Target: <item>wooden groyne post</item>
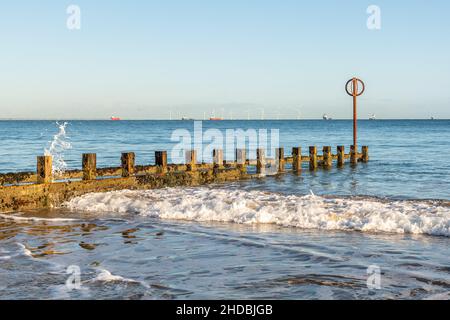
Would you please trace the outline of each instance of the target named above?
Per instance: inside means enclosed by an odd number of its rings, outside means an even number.
[[[52,181],[52,156],[41,156],[37,157],[37,182],[38,184],[42,184],[51,183]]]
[[[302,162],[301,147],[295,147],[292,149],[293,163],[293,172],[296,174],[300,174],[302,170]]]
[[[82,157],[83,180],[95,180],[97,177],[97,157],[95,153],[90,153],[86,154],[83,154]]]
[[[362,162],[366,163],[369,162],[369,147],[367,146],[363,146],[362,149]]]
[[[236,149],[236,165],[238,169],[242,172],[246,172],[247,170],[246,161],[247,163],[246,154],[246,150],[244,149]]]
[[[223,167],[224,163],[223,149],[214,149],[213,152],[213,162],[214,168],[218,168],[218,169]]]
[[[350,152],[350,161],[352,165],[353,165],[357,164],[358,160],[357,150],[355,146],[353,145],[349,148],[351,149]]]
[[[331,146],[324,146],[323,149],[323,166],[328,169],[332,167],[332,159],[333,161],[332,155]]]
[[[129,177],[134,174],[135,170],[135,153],[131,152],[127,153],[122,153],[121,159],[122,177]]]
[[[285,161],[284,152],[284,148],[277,148],[276,151],[276,159],[278,162],[278,173],[282,173],[285,172]]]
[[[156,151],[155,154],[155,164],[159,169],[160,173],[166,173],[167,171],[167,151]]]
[[[186,159],[187,171],[196,171],[197,169],[197,151],[195,150],[190,150],[186,151]]]
[[[337,146],[337,166],[340,167],[344,166],[345,162],[345,147],[343,146]]]
[[[265,174],[265,167],[266,163],[265,156],[265,150],[261,148],[258,148],[257,151],[257,160],[256,173],[259,174]]]
[[[310,146],[309,149],[309,158],[310,156],[309,162],[309,166],[310,170],[316,170],[318,166],[317,155],[317,147],[315,146]]]

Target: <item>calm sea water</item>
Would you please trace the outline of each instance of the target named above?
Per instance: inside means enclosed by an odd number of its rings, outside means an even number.
[[[377,299],[382,298],[420,299],[425,298],[450,299],[450,121],[377,120],[359,122],[360,145],[369,145],[371,160],[368,164],[311,173],[306,169],[300,178],[290,174],[262,179],[208,187],[142,192],[121,192],[103,195],[90,195],[73,201],[62,208],[37,212],[15,213],[14,218],[0,217],[0,298],[64,298],[187,299],[200,298]],[[138,165],[154,163],[154,150],[170,150],[174,143],[170,138],[174,129],[193,129],[193,121],[67,121],[66,135],[54,141],[71,143],[72,148],[60,151],[68,168],[81,168],[81,153],[94,152],[98,153],[98,166],[119,166],[121,151],[136,151]],[[280,143],[289,155],[292,146],[302,146],[305,155],[309,145],[349,146],[352,142],[351,121],[203,121],[203,129],[280,129]],[[0,172],[35,170],[36,157],[50,147],[58,128],[54,121],[0,121]],[[71,290],[65,284],[69,276],[66,271],[73,264],[81,270],[81,290]],[[368,269],[381,271],[381,289],[367,288]]]

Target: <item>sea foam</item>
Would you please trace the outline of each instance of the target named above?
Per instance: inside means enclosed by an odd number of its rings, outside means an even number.
[[[68,222],[77,221],[77,219],[69,218],[52,218],[32,217],[28,217],[20,216],[16,213],[17,214],[0,214],[0,219],[5,220],[9,220],[17,222],[55,222],[53,223],[62,222]]]
[[[99,273],[98,274],[94,279],[90,280],[90,282],[126,282],[137,283],[139,282],[132,279],[130,279],[124,278],[120,276],[114,275],[109,271],[105,269],[99,269]]]
[[[359,199],[351,198],[326,198],[313,195],[302,196],[254,191],[202,188],[172,188],[155,190],[137,191],[128,190],[104,193],[94,193],[75,198],[65,204],[69,209],[93,212],[135,214],[163,219],[238,223],[243,224],[273,224],[286,227],[295,227],[307,229],[336,230],[368,232],[380,232],[410,234],[423,234],[450,237],[450,206],[438,202],[418,201],[383,201],[372,198]]]

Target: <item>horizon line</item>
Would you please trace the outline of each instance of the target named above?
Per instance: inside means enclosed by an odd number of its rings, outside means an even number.
[[[218,120],[202,119],[197,119],[193,118],[187,119],[172,119],[158,118],[154,119],[150,118],[123,118],[117,121],[112,120],[107,118],[0,118],[0,121],[109,121],[113,122],[130,121],[182,121],[186,122],[197,121],[220,122],[225,121],[325,121],[329,122],[336,121],[352,121],[352,118],[335,118],[327,120],[320,118],[306,118],[298,119],[294,118],[276,119],[269,118],[265,119],[246,119],[242,118],[234,119],[222,119]],[[364,118],[358,118],[358,120],[365,121],[383,121],[406,120],[426,120],[433,121],[446,120],[450,120],[450,118],[381,118],[374,119]]]

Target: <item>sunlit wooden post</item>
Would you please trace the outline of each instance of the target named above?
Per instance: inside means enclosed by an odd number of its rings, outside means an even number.
[[[247,169],[246,162],[246,150],[244,149],[236,149],[236,164],[238,169],[242,172],[246,172],[246,167]]]
[[[187,171],[196,171],[197,169],[197,154],[196,150],[188,150],[190,151],[186,151],[186,159]]]
[[[223,150],[221,149],[214,149],[213,152],[213,162],[214,168],[219,168],[223,167],[224,162],[223,159]]]
[[[51,183],[52,181],[52,156],[38,156],[37,159],[37,182],[38,184],[42,184]]]
[[[367,146],[362,146],[362,161],[366,163],[367,162],[369,162],[369,147]]]
[[[358,159],[357,150],[355,146],[353,145],[351,146],[350,155],[350,160],[351,164],[355,165],[356,164],[358,163]]]
[[[87,154],[83,154],[82,157],[83,180],[95,180],[97,177],[97,158],[95,153],[91,153]]]
[[[167,171],[167,151],[155,151],[155,164],[158,168],[158,170],[162,173],[166,173]]]
[[[129,153],[122,153],[121,159],[122,177],[129,177],[134,174],[135,170],[135,153],[131,152]]]
[[[331,146],[324,146],[323,149],[323,164],[324,168],[331,168],[332,166],[332,157]]]
[[[292,149],[293,163],[293,172],[297,174],[301,173],[302,169],[302,162],[301,147],[295,147]]]
[[[284,148],[276,148],[276,160],[278,163],[278,172],[281,173],[285,172],[285,165],[284,152]]]
[[[338,146],[337,149],[337,156],[338,154],[337,165],[339,166],[343,166],[345,163],[345,147],[343,146]]]
[[[257,151],[257,162],[256,173],[259,174],[264,174],[265,172],[265,166],[266,162],[265,157],[265,150],[261,148],[258,148]]]
[[[315,146],[310,146],[309,149],[309,158],[310,156],[309,166],[310,170],[316,170],[318,165],[317,162],[317,147]]]

